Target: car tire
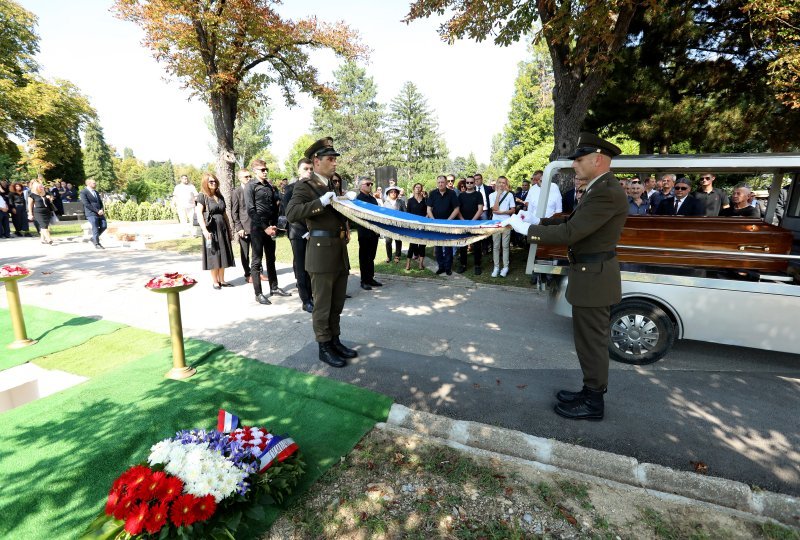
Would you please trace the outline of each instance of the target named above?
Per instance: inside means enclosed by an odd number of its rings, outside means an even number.
[[[612,307],[610,321],[610,331],[609,352],[612,359],[624,363],[636,365],[644,365],[653,363],[665,356],[672,346],[674,342],[676,332],[674,323],[664,310],[652,303],[641,300],[631,300],[622,302]]]

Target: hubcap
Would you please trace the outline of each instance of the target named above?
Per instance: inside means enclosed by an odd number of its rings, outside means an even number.
[[[627,314],[618,318],[611,326],[611,339],[613,344],[624,353],[634,355],[642,355],[647,353],[656,347],[660,337],[657,325],[652,319],[640,314]]]

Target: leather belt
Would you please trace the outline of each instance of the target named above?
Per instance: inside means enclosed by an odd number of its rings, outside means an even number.
[[[338,231],[316,230],[310,230],[309,233],[310,237],[318,237],[337,238],[344,239],[346,236],[346,232],[343,230]]]
[[[590,253],[576,254],[569,248],[567,252],[569,262],[572,264],[581,263],[589,263],[604,262],[613,259],[618,254],[613,250],[604,252]]]

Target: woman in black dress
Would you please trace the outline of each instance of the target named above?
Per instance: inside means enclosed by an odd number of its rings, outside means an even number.
[[[16,236],[20,237],[25,236],[30,237],[29,224],[27,217],[27,211],[23,185],[18,182],[11,185],[10,196],[10,205],[13,210],[13,220]]]
[[[50,195],[46,194],[45,188],[41,182],[37,180],[33,180],[30,184],[30,190],[28,202],[28,221],[34,221],[36,228],[40,235],[41,243],[52,245],[53,243],[50,235],[49,228],[50,222],[54,213],[54,206]]]
[[[423,194],[423,187],[421,183],[416,183],[413,187],[413,193],[406,203],[406,212],[420,216],[425,216],[427,213],[427,201]],[[406,270],[410,270],[411,260],[416,256],[420,270],[424,269],[425,251],[425,246],[411,243],[407,252],[407,259]]]
[[[203,232],[202,238],[203,246],[203,270],[209,270],[212,278],[213,288],[218,290],[222,287],[231,287],[232,285],[224,280],[224,269],[235,265],[231,242],[231,229],[226,212],[225,201],[220,192],[218,179],[212,174],[204,173],[202,178],[201,192],[196,199],[196,212],[198,222]]]

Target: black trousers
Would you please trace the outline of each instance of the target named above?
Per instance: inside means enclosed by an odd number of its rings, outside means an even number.
[[[278,284],[277,273],[275,265],[275,251],[276,247],[275,240],[262,229],[254,227],[251,231],[251,255],[252,253],[250,268],[254,290],[256,295],[262,294],[261,277],[262,266],[261,262],[263,257],[266,261],[267,273],[270,286],[270,290],[278,288]]]
[[[305,304],[313,299],[311,284],[311,280],[309,275],[305,268],[305,259],[307,240],[302,238],[290,239],[293,255],[293,268],[299,295],[302,303]]]
[[[583,384],[594,390],[602,390],[608,388],[609,354],[608,348],[609,340],[610,306],[600,307],[584,307],[572,306],[572,314],[575,349],[583,372]]]
[[[474,258],[474,262],[475,266],[480,267],[482,260],[482,250],[479,242],[472,244],[472,251]],[[468,256],[468,247],[467,246],[459,248],[459,258],[461,266],[467,266]]]
[[[426,249],[425,245],[411,243],[407,251],[407,258],[410,259],[415,255],[419,257],[425,257],[425,249]]]
[[[385,244],[387,256],[387,259],[391,262],[393,258],[392,244],[394,241],[395,252],[395,256],[399,258],[401,256],[402,246],[402,241],[398,240],[393,240],[389,238],[385,238]]]
[[[359,245],[359,263],[362,283],[368,283],[374,280],[375,271],[374,268],[374,262],[377,250],[379,239],[378,235],[371,234],[367,235],[363,234],[363,230],[360,230],[358,239]]]
[[[246,234],[242,237],[238,237],[238,241],[240,249],[241,262],[244,271],[245,279],[247,279],[251,274],[251,258],[250,254],[251,250],[251,238],[249,234]]]

